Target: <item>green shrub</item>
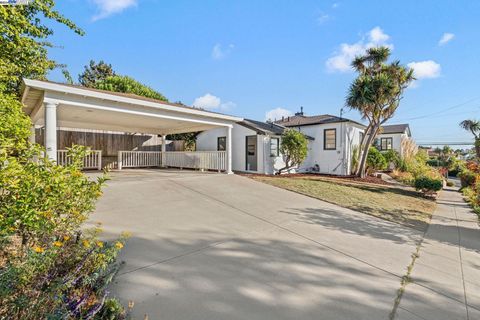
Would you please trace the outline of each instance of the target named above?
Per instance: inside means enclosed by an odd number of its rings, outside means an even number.
[[[101,177],[94,181],[85,176],[80,169],[87,150],[83,147],[73,147],[68,154],[73,159],[69,166],[60,166],[42,156],[42,151],[38,145],[28,143],[31,121],[21,112],[21,104],[9,97],[0,96],[0,219],[0,319],[90,319],[96,314],[104,310],[106,297],[105,287],[110,282],[118,267],[115,261],[118,251],[124,246],[124,239],[111,243],[104,243],[97,240],[98,232],[88,233],[81,229],[82,224],[93,210],[96,201],[102,194],[101,189],[107,177]]]
[[[448,161],[448,175],[451,176],[458,176],[459,173],[466,168],[466,162],[453,157]]]
[[[475,213],[480,216],[480,191],[479,193],[480,186],[478,189],[476,186],[475,190],[473,187],[466,187],[462,189],[463,194],[466,198],[466,200],[472,207]]]
[[[445,163],[442,161],[438,159],[430,159],[426,161],[426,164],[430,166],[435,167],[445,166]]]
[[[433,179],[425,176],[423,177],[419,177],[415,179],[414,184],[415,189],[421,191],[425,194],[429,195],[434,193],[442,189],[443,185],[443,183],[441,179]]]
[[[474,185],[476,180],[476,175],[474,172],[467,169],[463,169],[458,175],[461,181],[461,184],[462,188],[468,187]]]
[[[367,166],[369,170],[385,170],[387,167],[387,161],[380,151],[374,147],[371,147],[368,154],[367,159]]]

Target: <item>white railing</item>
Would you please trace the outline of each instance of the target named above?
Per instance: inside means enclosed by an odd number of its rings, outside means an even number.
[[[83,169],[95,169],[102,170],[102,150],[90,150],[87,154],[84,159]],[[68,165],[72,163],[72,158],[68,154],[68,150],[57,150],[57,164],[62,165]]]
[[[187,168],[195,169],[210,170],[225,171],[227,166],[227,156],[226,151],[196,151],[194,152],[166,152],[163,165],[168,167]]]
[[[157,167],[161,166],[161,152],[155,151],[118,151],[118,169],[120,170],[123,168],[148,167]]]
[[[118,156],[118,169],[127,168],[150,167],[165,167],[184,168],[206,170],[226,171],[227,165],[227,155],[225,151],[207,151],[185,152],[166,152],[164,153],[156,151],[119,151]]]

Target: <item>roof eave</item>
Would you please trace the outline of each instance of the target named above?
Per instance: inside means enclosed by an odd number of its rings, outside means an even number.
[[[137,99],[133,97],[123,97],[118,95],[94,91],[92,91],[87,88],[71,87],[60,84],[38,80],[23,78],[23,84],[25,87],[23,90],[23,94],[28,93],[28,87],[40,90],[49,91],[54,91],[69,94],[75,94],[87,97],[108,100],[112,101],[157,108],[160,107],[168,109],[177,112],[188,113],[215,118],[231,121],[238,122],[243,120],[243,118],[200,110],[189,108],[184,108],[162,103],[160,101],[156,102]]]

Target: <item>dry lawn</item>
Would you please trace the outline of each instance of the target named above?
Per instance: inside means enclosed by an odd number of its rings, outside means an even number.
[[[251,176],[252,179],[328,202],[357,211],[421,230],[426,230],[436,205],[434,200],[424,198],[421,194],[413,190],[391,186],[354,182],[342,179],[317,177],[311,178],[302,176],[298,177],[282,177],[260,176]]]

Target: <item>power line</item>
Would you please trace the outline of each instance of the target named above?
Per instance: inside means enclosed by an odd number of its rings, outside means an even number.
[[[438,116],[441,113],[461,107],[467,104],[477,100],[480,99],[480,97],[476,97],[465,102],[449,107],[433,113],[427,114],[420,116],[408,118],[406,118],[398,120],[396,121],[408,121],[413,120],[426,118],[434,116]]]

